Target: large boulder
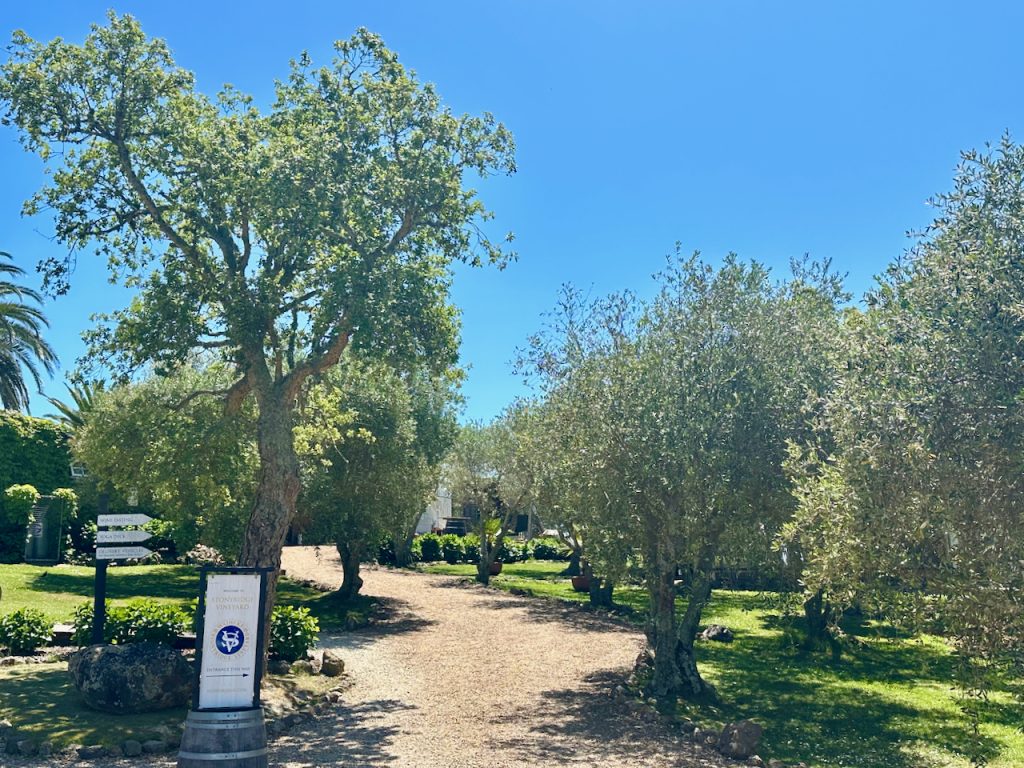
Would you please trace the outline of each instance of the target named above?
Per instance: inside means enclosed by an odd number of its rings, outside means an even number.
[[[763,732],[762,726],[750,720],[742,720],[737,722],[728,724],[724,727],[718,740],[719,751],[725,756],[737,759],[746,759],[756,754],[757,748]]]
[[[154,643],[135,643],[122,645],[93,645],[75,652],[69,659],[69,673],[85,704],[94,709],[115,714],[148,712],[187,705],[191,695],[193,675],[191,667],[181,653],[168,646]]]

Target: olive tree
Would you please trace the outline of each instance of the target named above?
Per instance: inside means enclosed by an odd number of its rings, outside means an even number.
[[[1024,150],[1006,138],[995,151],[965,153],[952,191],[934,199],[939,214],[912,251],[888,270],[868,297],[866,311],[849,313],[843,334],[836,339],[835,386],[819,425],[830,444],[810,443],[794,448],[792,462],[800,504],[795,520],[786,528],[784,542],[797,542],[806,554],[805,581],[841,608],[859,602],[917,629],[937,629],[955,640],[967,689],[984,690],[986,672],[1024,656],[1024,521],[1021,462],[1024,455],[1024,262],[1020,257],[1024,216]]]
[[[70,249],[66,259],[49,259],[41,265],[50,291],[65,291],[78,253],[92,249],[107,259],[112,277],[137,290],[136,298],[90,334],[92,356],[125,374],[149,362],[160,372],[174,367],[197,350],[217,350],[234,368],[235,380],[216,392],[233,409],[253,395],[257,409],[258,480],[241,554],[241,564],[279,567],[280,553],[300,489],[300,469],[293,438],[296,400],[307,381],[336,365],[349,345],[389,357],[454,359],[456,315],[446,301],[451,261],[504,263],[510,254],[488,237],[481,224],[491,216],[467,184],[467,176],[514,171],[512,136],[490,116],[456,116],[443,106],[434,88],[418,81],[376,35],[364,30],[335,45],[336,57],[328,66],[315,67],[304,53],[275,87],[276,97],[267,110],[228,85],[213,100],[195,89],[193,75],[176,65],[165,42],[147,37],[133,17],[110,14],[106,26],[94,26],[81,46],[59,38],[45,44],[16,31],[0,76],[4,123],[18,127],[25,148],[39,155],[48,170],[48,184],[26,204],[27,213],[53,212],[57,238]]]

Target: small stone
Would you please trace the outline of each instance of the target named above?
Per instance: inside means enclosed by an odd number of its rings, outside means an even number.
[[[757,755],[752,755],[748,760],[747,764],[753,768],[765,768],[765,762],[761,757]]]
[[[103,757],[108,754],[108,750],[103,745],[85,745],[77,748],[77,753],[80,758],[85,759],[93,759]]]
[[[763,732],[762,726],[750,720],[743,720],[728,724],[723,728],[720,738],[720,751],[723,755],[736,759],[745,759],[755,754]]]
[[[53,751],[53,747],[52,742],[48,741],[44,741],[39,744],[37,754],[42,757],[48,757],[52,755]]]
[[[142,754],[142,744],[136,740],[126,740],[122,745],[122,751],[125,756],[133,757]]]
[[[294,713],[289,714],[283,718],[283,722],[287,728],[291,728],[303,722],[303,717],[298,713]]]
[[[273,674],[282,675],[287,675],[291,670],[291,664],[285,660],[279,659],[268,662],[268,671]]]
[[[342,675],[345,670],[345,663],[340,653],[332,649],[328,649],[323,652],[321,673],[326,676],[335,677]]]
[[[770,759],[768,763],[768,768],[785,768],[785,764],[782,760],[778,759]]]
[[[712,733],[704,737],[704,743],[709,746],[716,746],[719,740],[717,735]]]
[[[285,730],[283,725],[279,720],[274,720],[266,723],[266,732],[268,737],[273,738],[278,736]]]
[[[710,624],[699,636],[701,639],[718,642],[729,643],[733,642],[734,638],[733,632],[725,626],[717,624]]]
[[[291,664],[291,673],[298,675],[311,675],[315,674],[314,672],[312,663],[307,660],[298,660]]]
[[[0,666],[15,666],[18,662],[18,658],[11,656],[0,658]]]
[[[167,742],[163,740],[147,740],[142,743],[142,752],[152,754],[165,752],[168,750],[169,746]]]
[[[26,739],[17,741],[17,750],[19,755],[24,756],[30,756],[36,754],[38,747],[37,743],[33,740],[29,739]]]

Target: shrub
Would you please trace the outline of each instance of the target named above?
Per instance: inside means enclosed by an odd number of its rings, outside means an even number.
[[[478,563],[480,559],[480,542],[478,534],[468,534],[462,538],[463,556],[464,562],[471,563]]]
[[[189,610],[176,605],[163,604],[152,600],[138,600],[123,606],[107,607],[104,629],[104,643],[125,644],[139,642],[152,642],[173,645],[177,637],[189,629],[194,618]],[[93,617],[93,607],[90,602],[79,606],[75,611],[73,623],[75,630],[71,641],[77,645],[87,645],[91,640]]]
[[[30,608],[22,608],[0,618],[0,645],[5,646],[15,655],[29,655],[35,652],[38,647],[48,644],[52,634],[52,624],[41,611]]]
[[[4,492],[5,503],[3,509],[4,513],[3,524],[22,527],[29,523],[31,510],[40,498],[40,494],[33,485],[21,484],[8,487]]]
[[[529,558],[529,550],[526,543],[515,540],[509,540],[507,539],[503,541],[501,550],[499,554],[499,559],[506,563],[512,563],[524,561]]]
[[[393,538],[387,537],[380,542],[377,552],[377,562],[381,565],[393,566],[397,563],[395,552]]]
[[[315,646],[319,627],[317,619],[310,615],[308,608],[286,606],[276,606],[272,613],[271,624],[270,655],[290,662],[305,658],[308,650]]]
[[[442,559],[442,554],[441,537],[433,533],[421,535],[416,541],[420,548],[421,560],[424,562],[435,562]]]
[[[530,543],[530,550],[534,559],[541,560],[553,560],[558,561],[568,559],[569,553],[565,546],[556,538],[552,537],[539,537],[534,539]]]
[[[465,558],[466,553],[464,543],[461,537],[455,534],[444,534],[440,536],[441,552],[444,560],[450,564],[456,564],[462,562]]]

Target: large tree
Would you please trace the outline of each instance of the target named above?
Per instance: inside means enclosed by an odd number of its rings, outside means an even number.
[[[58,358],[42,334],[48,324],[42,311],[36,306],[41,300],[39,293],[13,280],[25,274],[22,269],[11,262],[9,254],[0,251],[0,406],[9,410],[28,410],[30,395],[25,375],[26,371],[39,390],[42,385],[40,367],[51,375]]]
[[[940,629],[956,642],[967,689],[985,689],[986,673],[1010,660],[1024,666],[1024,473],[1024,260],[1020,257],[1024,233],[1024,149],[1006,138],[994,152],[966,152],[952,191],[935,199],[939,214],[914,249],[888,270],[868,296],[866,311],[849,313],[843,334],[836,338],[835,373],[838,384],[828,398],[817,441],[794,453],[792,467],[798,479],[799,508],[784,541],[798,543],[806,555],[805,582],[841,608],[857,602],[916,628]]]
[[[0,99],[6,106],[4,121],[20,128],[23,144],[46,162],[50,181],[26,206],[27,212],[53,211],[57,237],[71,253],[42,265],[48,287],[57,293],[67,288],[76,252],[94,248],[107,259],[112,275],[138,290],[135,300],[90,335],[93,357],[126,374],[148,362],[159,372],[177,365],[197,349],[216,350],[235,367],[237,379],[220,393],[234,409],[249,395],[256,397],[260,467],[255,498],[241,553],[242,564],[276,567],[301,484],[293,436],[296,399],[308,379],[336,365],[349,344],[389,357],[454,359],[454,310],[446,303],[452,260],[503,263],[509,255],[481,229],[489,214],[466,183],[466,176],[514,171],[512,137],[492,116],[453,116],[430,85],[421,84],[375,34],[362,30],[335,45],[337,56],[329,66],[315,68],[304,54],[294,61],[269,110],[260,110],[250,98],[227,85],[213,100],[196,91],[192,74],[176,66],[164,41],[147,38],[133,17],[110,15],[106,26],[95,26],[80,46],[58,39],[44,44],[16,31],[8,60],[0,69]]]

